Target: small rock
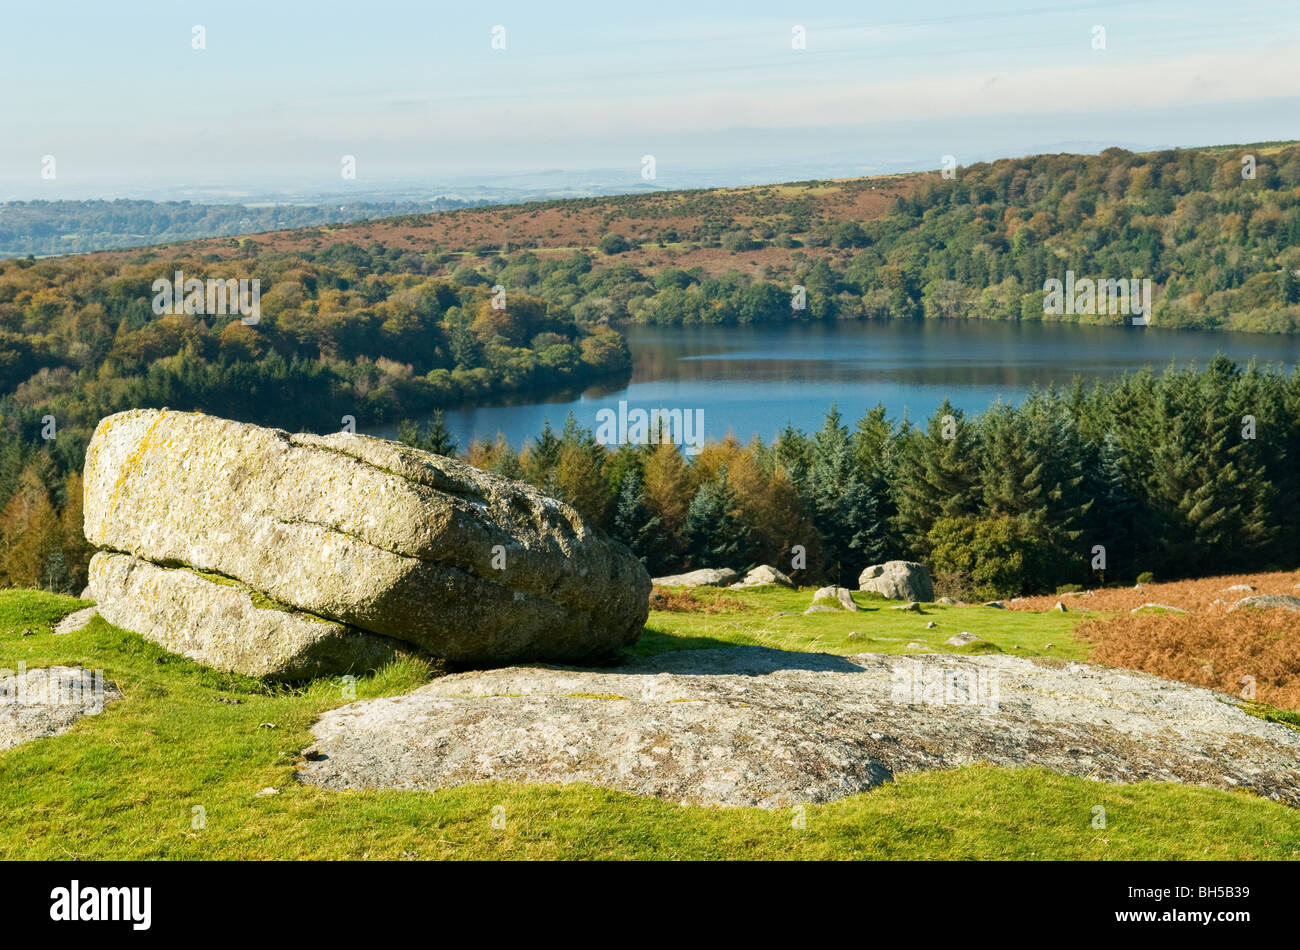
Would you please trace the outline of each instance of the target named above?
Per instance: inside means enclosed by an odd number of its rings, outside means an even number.
[[[1300,612],[1300,598],[1288,595],[1268,594],[1255,595],[1241,599],[1228,608],[1228,613],[1243,608],[1255,608],[1259,609],[1280,608],[1293,612]]]
[[[893,606],[889,609],[918,613],[922,612],[919,603],[914,602],[910,602],[902,605]]]
[[[983,606],[989,607],[997,609],[1006,609],[1005,604],[1001,601],[990,601],[984,603]]]
[[[941,597],[935,602],[937,603],[947,605],[956,605],[958,602],[952,598],[944,596],[946,597]]]
[[[937,627],[937,623],[933,621],[929,621],[925,626],[926,629],[933,629]]]
[[[759,565],[749,571],[741,581],[729,585],[731,589],[743,589],[771,585],[775,585],[790,588],[795,586],[792,580],[784,573],[769,565]]]
[[[272,729],[278,728],[277,724],[269,722],[264,722],[259,724],[259,728],[263,728]]]
[[[70,729],[82,716],[97,715],[108,704],[121,698],[121,693],[115,684],[105,681],[102,673],[77,667],[56,666],[15,672],[11,670],[0,671],[0,751],[34,740],[58,735]]]
[[[741,578],[738,572],[729,568],[704,568],[682,574],[665,576],[653,579],[653,585],[663,587],[682,586],[686,587],[707,586],[729,586]]]
[[[1063,613],[1068,611],[1068,609],[1064,603],[1059,601],[1054,604],[1052,610],[1054,611]]]
[[[255,794],[255,797],[265,797],[279,794],[279,790],[273,787],[266,787]]]
[[[1181,613],[1188,613],[1183,609],[1168,605],[1151,602],[1147,602],[1136,608],[1133,608],[1129,613],[1134,614],[1146,609],[1158,609],[1170,612]]]
[[[855,612],[860,610],[852,598],[851,593],[847,588],[835,586],[829,586],[818,589],[814,595],[812,604],[804,613],[811,613],[818,610],[841,610]]]
[[[974,643],[983,642],[982,638],[964,631],[946,640],[946,645],[957,647],[969,645]]]
[[[1046,649],[1051,649],[1054,647],[1054,643],[1048,643],[1044,645],[1043,649],[1048,650]]]
[[[929,645],[914,641],[913,641],[906,644],[906,649],[911,650],[930,650],[931,648]]]
[[[1248,584],[1236,584],[1223,589],[1226,592],[1242,591],[1251,592],[1255,591],[1257,588]]]
[[[82,629],[97,615],[97,609],[92,606],[74,612],[65,616],[54,625],[53,633],[57,635],[72,633]]]
[[[851,631],[847,636],[847,639],[852,640],[859,640],[866,639],[865,635],[855,631]]]

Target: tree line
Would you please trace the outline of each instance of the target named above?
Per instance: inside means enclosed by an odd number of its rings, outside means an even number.
[[[999,404],[973,416],[944,403],[927,420],[891,419],[877,406],[850,426],[833,406],[816,433],[787,427],[772,441],[711,441],[692,459],[673,444],[603,446],[570,416],[559,432],[548,426],[518,452],[502,439],[458,448],[438,415],[421,427],[405,420],[399,427],[400,440],[531,484],[573,505],[585,517],[631,547],[654,575],[701,567],[776,565],[803,584],[836,583],[852,587],[864,566],[895,558],[919,560],[932,567],[940,593],[967,598],[1005,597],[1089,585],[1295,567],[1300,561],[1300,522],[1292,511],[1300,484],[1300,372],[1235,364],[1221,355],[1202,368],[1138,373],[1112,383],[1035,391],[1019,405]],[[35,444],[0,429],[0,584],[77,591],[84,582],[89,550],[81,536],[81,446],[57,439]]]

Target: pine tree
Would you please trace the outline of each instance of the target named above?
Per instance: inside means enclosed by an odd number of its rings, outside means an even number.
[[[493,446],[491,469],[494,473],[510,478],[521,480],[525,478],[525,472],[518,453],[513,448],[503,435],[499,434]]]
[[[605,527],[612,503],[610,488],[604,476],[604,449],[597,445],[589,445],[578,442],[563,442],[555,472],[555,485],[557,496],[571,505],[592,525]]]
[[[526,479],[543,492],[551,495],[555,495],[555,470],[559,462],[561,444],[547,419],[540,434],[533,440],[533,444],[527,448],[521,461]]]
[[[749,543],[748,528],[738,516],[735,495],[728,483],[725,468],[714,479],[701,485],[689,504],[683,527],[683,532],[691,565],[696,568],[712,568],[733,567],[743,563],[742,556]]]
[[[1234,418],[1230,396],[1238,372],[1230,360],[1217,356],[1203,374],[1188,371],[1165,373],[1156,389],[1156,397],[1147,413],[1156,423],[1147,428],[1157,433],[1147,453],[1151,461],[1149,477],[1136,484],[1141,498],[1159,517],[1160,561],[1165,573],[1175,576],[1189,576],[1201,572],[1240,569],[1249,566],[1270,544],[1273,530],[1266,520],[1269,487],[1265,480],[1263,466],[1247,452],[1240,437],[1240,418]]]
[[[803,492],[810,466],[811,448],[811,441],[804,433],[788,424],[779,433],[774,452],[776,465],[786,471],[796,486]]]
[[[458,450],[458,445],[446,423],[443,410],[436,410],[432,418],[427,424],[427,428],[424,434],[422,448],[433,453],[449,457],[456,457]]]
[[[977,436],[970,422],[945,399],[930,419],[926,430],[908,430],[904,433],[897,466],[895,498],[898,530],[912,558],[923,558],[929,551],[928,533],[935,522],[942,518],[962,517],[976,513],[979,502],[979,461]]]
[[[455,458],[458,452],[458,445],[446,423],[443,410],[436,410],[431,419],[426,421],[422,427],[408,419],[402,420],[398,426],[398,440],[414,448],[440,455]]]
[[[855,459],[847,427],[842,426],[837,408],[833,406],[825,418],[823,428],[813,436],[812,457],[807,480],[806,499],[816,527],[824,543],[827,561],[823,575],[839,584],[853,584],[864,567],[882,560],[885,552],[885,525],[880,517],[876,498],[871,491]]]
[[[622,479],[615,504],[611,533],[615,538],[628,546],[653,574],[666,568],[664,536],[661,519],[654,515],[646,504],[640,476],[636,471],[629,471]]]
[[[1085,472],[1083,491],[1094,502],[1088,512],[1083,532],[1083,556],[1087,557],[1089,572],[1093,571],[1093,561],[1101,552],[1093,552],[1097,545],[1104,549],[1105,559],[1094,575],[1098,583],[1104,584],[1109,579],[1132,579],[1148,567],[1139,567],[1138,538],[1145,533],[1144,514],[1128,482],[1119,441],[1113,433],[1107,433],[1093,451]]]
[[[1083,518],[1093,502],[1083,495],[1084,464],[1077,429],[1064,401],[1054,392],[1035,392],[1019,409],[998,402],[980,417],[980,453],[981,517],[1009,516],[1019,518],[1034,531],[1036,551],[1049,556],[1051,563],[1038,565],[1047,575],[1065,579],[1086,579],[1086,570],[1077,546],[1083,530]]]
[[[678,448],[670,443],[662,443],[654,446],[645,462],[643,485],[647,504],[652,512],[660,518],[665,531],[674,534],[680,530],[693,494],[691,487],[691,474]]]

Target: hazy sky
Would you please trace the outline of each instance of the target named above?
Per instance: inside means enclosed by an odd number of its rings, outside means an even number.
[[[98,188],[106,195],[164,184],[268,186],[279,181],[341,188],[340,157],[355,155],[358,187],[399,179],[427,180],[548,170],[622,169],[639,181],[642,155],[655,155],[659,181],[671,183],[674,167],[717,165],[719,169],[827,161],[851,173],[890,162],[937,168],[941,155],[983,157],[1032,151],[1247,142],[1300,136],[1300,2],[1296,0],[1128,0],[1124,2],[806,2],[454,3],[367,0],[363,2],[121,1],[6,3],[0,35],[0,197],[58,197],[62,189]],[[44,155],[55,155],[57,178],[40,179]],[[195,25],[205,28],[206,50],[192,48]],[[792,49],[794,27],[806,30],[806,49]],[[1105,27],[1105,50],[1093,49],[1094,26]],[[491,46],[497,25],[505,27],[505,50]]]

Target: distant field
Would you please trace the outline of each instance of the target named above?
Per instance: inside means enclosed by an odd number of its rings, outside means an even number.
[[[740,261],[755,268],[768,266],[782,270],[795,264],[798,249],[773,247],[738,252],[716,247],[696,248],[675,240],[660,241],[665,232],[686,232],[709,220],[724,217],[736,227],[777,230],[794,214],[816,221],[868,221],[888,214],[894,197],[908,194],[925,173],[832,181],[561,200],[500,207],[485,207],[252,235],[246,238],[216,238],[171,245],[180,254],[211,254],[227,259],[262,250],[278,252],[321,251],[335,244],[382,245],[421,252],[440,247],[461,251],[469,262],[479,258],[471,249],[481,247],[494,253],[504,245],[527,246],[542,254],[551,250],[594,250],[604,234],[618,233],[639,246],[608,261],[651,269],[670,264],[684,269],[699,265],[712,275],[736,268]],[[830,247],[803,251],[818,256],[832,253]],[[833,254],[849,259],[851,252]]]

